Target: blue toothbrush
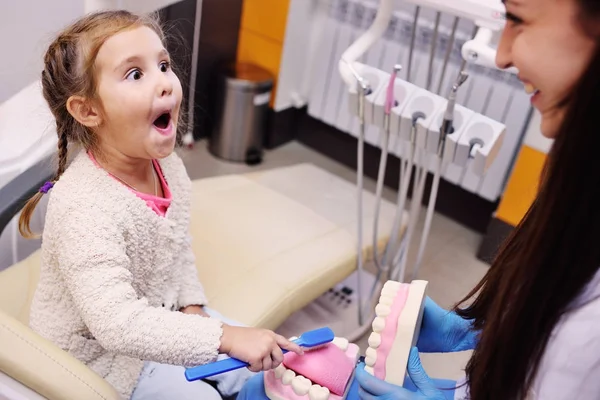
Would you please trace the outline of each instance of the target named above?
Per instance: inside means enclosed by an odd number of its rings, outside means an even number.
[[[249,364],[235,358],[228,358],[219,361],[186,369],[185,374],[187,381],[193,381],[206,378],[248,366]],[[333,341],[334,337],[333,331],[329,327],[325,327],[303,333],[298,339],[293,340],[293,342],[309,351]],[[289,351],[282,349],[284,354]]]

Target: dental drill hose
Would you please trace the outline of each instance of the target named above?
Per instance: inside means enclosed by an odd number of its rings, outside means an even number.
[[[390,245],[390,240],[386,244],[381,262],[379,259],[379,221],[380,211],[383,195],[383,189],[385,181],[385,174],[387,166],[387,160],[389,151],[390,131],[390,116],[392,108],[395,106],[394,87],[396,78],[402,67],[396,64],[388,82],[384,107],[384,116],[383,139],[381,145],[381,155],[376,190],[373,238],[373,259],[378,271],[376,282],[381,278],[381,275],[389,270],[387,263],[387,257]],[[374,295],[375,284],[372,291]]]
[[[468,78],[468,73],[461,71],[449,94],[447,107],[444,113],[443,122],[440,131],[440,141],[438,145],[434,178],[429,200],[425,222],[415,264],[412,275],[412,279],[416,279],[418,273],[422,262],[427,241],[433,217],[441,175],[449,163],[449,160],[444,160],[444,148],[446,140],[446,136],[453,133],[453,125],[457,91]]]
[[[362,334],[365,319],[363,312],[362,278],[364,267],[362,242],[363,240],[363,208],[362,204],[363,186],[363,172],[365,128],[365,105],[366,97],[370,92],[370,87],[368,82],[359,75],[353,67],[351,62],[342,57],[342,61],[345,62],[348,68],[356,80],[356,86],[358,98],[358,114],[360,125],[360,130],[358,139],[357,158],[357,248],[357,295],[359,328],[358,331]]]
[[[413,188],[413,194],[411,200],[410,211],[407,231],[404,243],[398,250],[393,260],[393,264],[396,268],[394,272],[395,280],[403,280],[408,259],[408,251],[414,231],[418,222],[421,208],[421,204],[427,175],[426,167],[429,161],[427,154],[423,153],[422,149],[417,148],[414,156],[417,160],[416,165],[422,162],[426,166],[419,166],[415,171],[415,185]]]
[[[414,162],[415,142],[415,135],[416,123],[421,116],[417,116],[413,118],[413,122],[411,128],[411,132],[408,151],[408,155],[405,154],[407,160],[401,160],[400,165],[399,190],[399,194],[397,202],[397,211],[393,225],[391,238],[389,243],[393,246],[396,246],[401,222],[402,222],[404,214],[404,210],[411,179]],[[395,254],[391,259],[391,266],[390,271],[393,272],[393,266],[398,264],[397,259],[403,252],[405,240],[402,240],[399,245],[400,246]],[[395,280],[402,280],[404,276],[401,276]],[[391,279],[393,279],[392,274],[390,274]]]
[[[359,108],[360,130],[358,141],[357,158],[357,205],[358,209],[357,234],[357,286],[358,308],[358,318],[360,326],[364,325],[363,304],[362,288],[363,260],[363,247],[362,243],[363,227],[362,205],[363,187],[363,165],[364,149],[365,127],[365,117],[364,112],[366,95],[368,88],[364,82],[358,81],[359,91]]]

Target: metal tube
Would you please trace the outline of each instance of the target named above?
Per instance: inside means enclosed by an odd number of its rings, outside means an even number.
[[[460,18],[456,17],[454,20],[453,26],[450,37],[447,47],[444,59],[441,75],[438,85],[437,92],[435,92],[439,95],[441,93],[442,87],[444,81],[448,63],[452,52],[455,40],[457,30]]]
[[[430,91],[433,79],[433,66],[436,52],[438,35],[439,31],[439,27],[441,16],[441,12],[438,11],[436,14],[436,18],[435,23],[431,46],[430,56],[428,68],[428,75],[427,79],[426,90]]]
[[[363,263],[363,253],[362,244],[363,224],[362,211],[363,207],[362,203],[363,189],[363,158],[364,148],[365,126],[365,117],[364,113],[366,92],[365,86],[359,81],[357,84],[359,87],[359,100],[358,104],[359,108],[360,130],[358,141],[357,158],[357,205],[358,209],[357,234],[357,283],[358,311],[358,318],[360,326],[364,325],[363,304],[362,285]]]
[[[412,83],[411,79],[411,75],[413,56],[415,44],[417,28],[418,28],[418,22],[420,11],[420,6],[416,6],[413,24],[413,28],[411,38],[409,56],[407,71],[407,76],[406,80]]]

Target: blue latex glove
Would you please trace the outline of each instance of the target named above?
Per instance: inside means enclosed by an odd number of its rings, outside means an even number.
[[[238,400],[269,400],[266,394],[264,387],[264,373],[260,372],[247,381],[240,392],[236,398]]]
[[[450,386],[451,390],[443,390],[438,389],[434,381],[427,375],[422,366],[417,348],[412,347],[407,367],[408,376],[413,383],[416,390],[412,390],[391,384],[375,377],[365,371],[362,362],[356,369],[355,378],[358,383],[358,396],[363,400],[445,400],[454,398],[454,383]]]
[[[427,353],[444,353],[471,350],[476,347],[478,340],[478,332],[472,329],[471,321],[466,320],[454,313],[439,307],[432,299],[426,297],[423,319],[417,346],[419,351]]]

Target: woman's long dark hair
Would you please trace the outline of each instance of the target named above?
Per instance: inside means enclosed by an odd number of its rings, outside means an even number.
[[[596,49],[590,64],[569,99],[564,120],[547,159],[537,197],[522,220],[505,243],[484,278],[454,309],[464,318],[474,320],[474,328],[481,330],[480,341],[466,368],[467,379],[472,400],[523,400],[533,383],[552,330],[600,268],[600,47],[598,39]],[[577,0],[582,9],[582,20],[600,17],[600,0]],[[599,23],[597,18],[589,27],[593,29]],[[465,306],[472,299],[472,304]]]

